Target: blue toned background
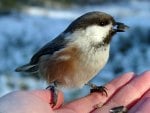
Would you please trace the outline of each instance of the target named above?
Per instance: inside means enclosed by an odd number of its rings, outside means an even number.
[[[83,14],[90,11],[103,11],[110,14],[118,21],[123,22],[130,26],[130,28],[127,32],[123,33],[118,33],[118,35],[113,38],[111,45],[110,59],[105,67],[92,81],[97,84],[101,85],[109,81],[115,77],[125,72],[132,71],[140,73],[146,70],[150,69],[150,4],[149,0],[129,0],[123,1],[116,0],[114,3],[113,0],[56,0],[55,2],[52,0],[26,0],[16,0],[12,1],[8,0],[1,0],[0,3],[0,96],[12,91],[23,89],[24,90],[44,88],[47,86],[46,82],[40,79],[36,76],[32,76],[28,74],[18,73],[14,72],[14,69],[19,66],[28,62],[34,53],[47,42],[53,39],[67,27],[74,19]],[[89,91],[89,87],[85,87],[82,89],[72,90],[71,92],[66,90],[65,91],[66,100],[68,101],[74,98],[77,98],[87,94]]]

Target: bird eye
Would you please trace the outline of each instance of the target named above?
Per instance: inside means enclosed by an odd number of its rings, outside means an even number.
[[[106,21],[102,21],[98,24],[101,26],[105,26],[109,23]]]
[[[106,24],[104,22],[100,22],[100,26],[104,26]]]

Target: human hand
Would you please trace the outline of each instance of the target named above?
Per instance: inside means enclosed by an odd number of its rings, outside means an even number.
[[[108,95],[107,97],[103,96],[99,93],[94,93],[90,94],[87,96],[69,103],[62,106],[61,105],[63,102],[63,93],[61,92],[58,93],[58,100],[56,105],[53,109],[49,103],[51,102],[51,94],[49,90],[45,90],[25,91],[13,92],[6,95],[0,98],[0,113],[109,113],[109,110],[114,107],[122,105],[127,106],[129,109],[128,113],[148,113],[149,110],[150,112],[150,72],[146,72],[139,76],[134,77],[133,75],[135,74],[131,73],[127,73],[121,76],[120,76],[107,84],[106,85]],[[96,106],[102,106],[101,108],[95,109]]]
[[[150,109],[150,71],[142,73],[140,76],[134,76],[134,73],[127,73],[122,75],[108,83],[107,83],[105,87],[109,90],[107,90],[108,95],[107,97],[102,95],[99,93],[93,93],[87,96],[72,102],[64,106],[62,112],[59,113],[109,113],[109,110],[112,108],[119,106],[126,106],[128,109],[128,113],[149,113]],[[95,105],[97,108],[97,106],[103,106],[97,109],[94,109]],[[69,111],[71,112],[65,112],[66,108],[71,110]]]

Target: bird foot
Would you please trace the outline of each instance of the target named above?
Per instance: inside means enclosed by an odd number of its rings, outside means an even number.
[[[127,113],[128,110],[127,109],[125,106],[120,106],[112,108],[109,112],[112,113]]]
[[[58,94],[56,93],[58,93],[55,87],[56,86],[50,85],[47,87],[45,88],[48,89],[51,91],[51,97],[52,95],[51,99],[50,103],[51,102],[50,104],[52,105],[53,108],[55,106],[57,102]]]
[[[102,86],[97,86],[93,87],[90,91],[91,93],[95,92],[99,92],[103,95],[107,96],[108,95],[106,89],[107,91],[106,87]]]
[[[86,85],[90,86],[92,89],[90,91],[91,93],[96,92],[102,93],[102,95],[108,96],[107,91],[106,92],[107,88],[103,86],[96,86],[95,84],[88,82]]]

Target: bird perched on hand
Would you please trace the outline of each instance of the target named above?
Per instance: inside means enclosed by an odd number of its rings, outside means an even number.
[[[129,27],[122,23],[118,22],[115,21],[113,17],[108,14],[101,12],[96,11],[94,12],[90,12],[85,14],[78,18],[69,25],[63,32],[50,42],[48,43],[38,51],[34,54],[29,63],[20,67],[15,70],[18,71],[27,72],[31,73],[35,72],[39,72],[42,77],[49,83],[54,83],[55,86],[60,87],[70,87],[68,88],[77,87],[81,87],[85,85],[86,84],[90,85],[93,89],[91,90],[92,92],[99,91],[104,92],[107,94],[104,87],[100,86],[99,87],[89,82],[105,65],[106,64],[109,57],[110,43],[112,39],[112,36],[116,34],[118,32],[123,32]]]

